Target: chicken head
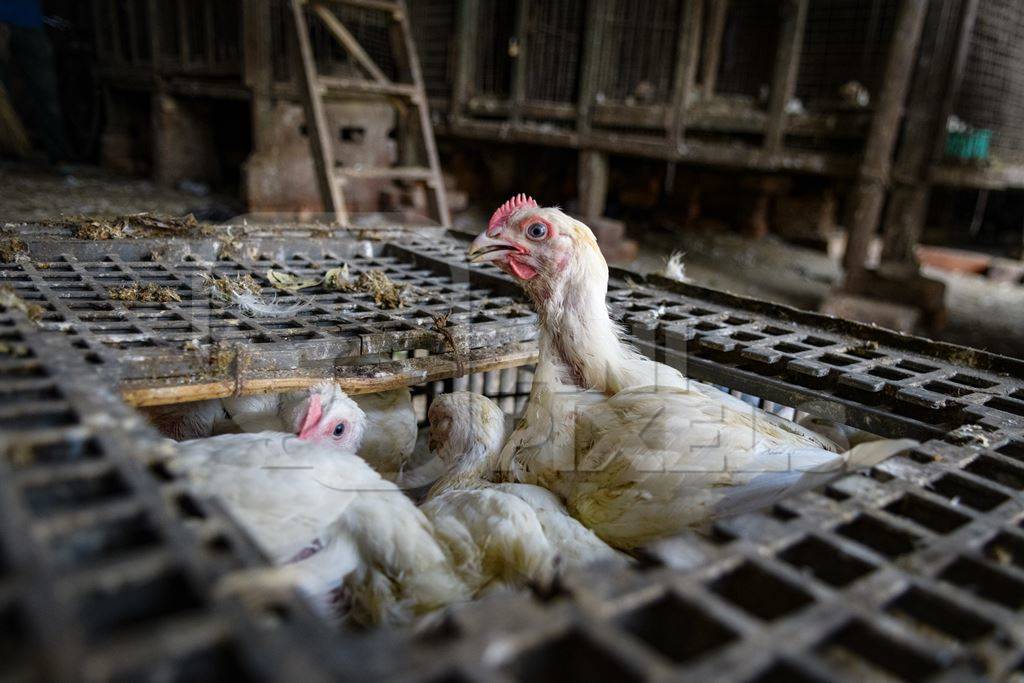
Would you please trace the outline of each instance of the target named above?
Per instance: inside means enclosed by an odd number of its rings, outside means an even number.
[[[559,282],[574,273],[583,270],[606,268],[594,235],[586,225],[569,216],[556,207],[541,207],[530,197],[520,194],[506,202],[494,212],[485,231],[472,243],[469,253],[470,262],[492,262],[503,271],[517,278],[529,290],[551,291]],[[601,261],[600,266],[590,263],[595,257]]]
[[[297,401],[291,406],[285,406],[286,414],[290,413],[290,424],[294,425],[294,431],[301,440],[318,443],[327,443],[337,448],[353,452],[357,451],[362,441],[366,422],[365,412],[342,389],[332,382],[325,382],[312,387],[304,394],[300,393]]]
[[[449,470],[457,467],[470,469],[482,476],[493,463],[487,462],[488,456],[496,456],[504,442],[505,434],[505,415],[493,401],[479,394],[463,391],[437,396],[428,411],[429,429],[429,449],[439,457]]]

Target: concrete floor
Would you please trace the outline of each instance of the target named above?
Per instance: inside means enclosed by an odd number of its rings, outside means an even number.
[[[668,253],[676,250],[684,252],[688,278],[694,283],[809,309],[815,310],[841,275],[837,264],[821,252],[788,245],[772,237],[756,241],[746,240],[733,233],[682,231],[672,234],[660,232],[641,235],[635,226],[628,232],[642,242],[639,258],[625,266],[645,273],[663,268]],[[214,208],[226,211],[232,201],[157,186],[149,181],[116,177],[91,167],[77,168],[71,176],[62,176],[14,165],[0,165],[0,224],[65,215],[134,213],[144,211],[177,215]],[[950,342],[983,348],[998,353],[1024,358],[1024,287],[992,282],[983,278],[930,270],[926,273],[947,282],[950,324],[938,337]],[[476,230],[485,225],[488,212],[472,211],[460,216],[455,223],[466,230]]]

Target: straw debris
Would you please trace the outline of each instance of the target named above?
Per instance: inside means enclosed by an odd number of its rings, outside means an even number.
[[[202,275],[204,286],[213,292],[215,296],[226,301],[232,301],[237,296],[248,295],[259,296],[262,292],[262,287],[251,274],[245,273],[234,278],[207,274]]]
[[[7,263],[14,263],[28,258],[28,248],[26,243],[18,237],[12,237],[10,238],[0,239],[0,262]]]
[[[38,322],[41,318],[44,312],[43,307],[37,304],[27,302],[18,294],[14,287],[8,284],[0,285],[0,307],[11,310],[18,310],[25,314],[28,318],[34,322]]]
[[[113,300],[132,302],[158,302],[162,303],[181,302],[181,297],[175,290],[169,287],[157,285],[153,283],[142,285],[134,283],[127,286],[108,288],[107,293],[109,298]]]
[[[92,240],[104,240],[137,238],[190,233],[199,227],[199,223],[192,214],[181,217],[158,216],[150,213],[136,213],[105,218],[85,217],[64,217],[44,222],[48,225],[72,228],[75,239]]]

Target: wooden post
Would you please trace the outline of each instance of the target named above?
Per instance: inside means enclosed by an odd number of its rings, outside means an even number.
[[[457,120],[463,116],[472,93],[474,74],[473,53],[474,41],[479,24],[478,15],[479,6],[475,0],[459,0],[456,33],[457,31],[457,45],[456,64],[451,109],[452,120]]]
[[[680,21],[680,25],[673,90],[673,105],[669,113],[668,128],[668,136],[674,149],[678,150],[683,141],[688,107],[695,80],[701,39],[703,8],[704,0],[686,0]]]
[[[271,142],[268,138],[270,131],[269,120],[272,108],[272,90],[273,72],[271,49],[271,17],[269,4],[260,0],[244,0],[242,7],[243,19],[242,23],[243,37],[243,77],[252,94],[252,108],[251,112],[253,151],[258,153],[267,149]]]
[[[809,2],[808,0],[786,0],[782,5],[783,12],[769,98],[767,123],[765,131],[764,144],[766,151],[774,153],[782,150],[787,120],[786,106],[795,94]]]
[[[703,63],[701,82],[701,92],[704,99],[709,99],[714,95],[721,54],[723,36],[729,5],[729,0],[709,0],[710,4],[708,20],[708,34],[704,42]]]
[[[589,133],[591,129],[591,117],[594,100],[599,87],[602,73],[600,66],[603,53],[605,17],[609,7],[609,0],[592,0],[587,6],[584,37],[585,41],[580,74],[579,98],[577,104],[577,131],[583,134]]]
[[[962,80],[970,45],[972,31],[977,13],[978,0],[964,0],[955,34],[946,36],[937,35],[926,66],[930,77],[915,85],[907,118],[905,136],[894,171],[895,185],[885,217],[883,236],[882,262],[887,274],[909,276],[917,273],[919,267],[915,251],[925,219],[930,191],[929,174],[934,160],[941,157],[946,137],[946,125]],[[944,18],[936,10],[932,23],[941,25]],[[924,34],[938,33],[938,25]],[[953,11],[947,4],[944,11]]]
[[[526,54],[529,49],[528,30],[530,0],[519,0],[518,4],[514,35],[517,42],[517,50],[513,64],[511,88],[511,120],[515,123],[519,123],[522,118],[522,107],[525,100],[527,72],[527,65]]]
[[[858,171],[858,177],[849,201],[850,208],[847,220],[847,246],[843,261],[849,283],[863,272],[870,243],[877,228],[889,178],[892,157],[915,60],[928,4],[927,0],[903,0],[892,37],[881,90],[865,144],[863,159]]]
[[[606,153],[582,148],[579,152],[578,187],[579,193],[580,213],[584,219],[598,218],[604,215],[608,187],[609,167],[608,157]]]

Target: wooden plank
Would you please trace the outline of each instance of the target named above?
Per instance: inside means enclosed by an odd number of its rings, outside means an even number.
[[[330,9],[319,3],[314,3],[310,6],[314,12],[321,20],[332,34],[346,50],[369,74],[374,80],[380,83],[391,83],[389,79],[366,52],[356,39]]]
[[[673,90],[673,103],[669,124],[669,138],[674,148],[678,149],[683,141],[687,113],[695,80],[701,40],[703,10],[704,0],[686,0],[681,14]]]
[[[704,41],[703,64],[701,82],[701,90],[703,98],[708,99],[714,96],[722,49],[722,40],[729,7],[729,0],[710,0],[710,5],[707,26],[708,33]]]
[[[677,147],[665,144],[664,139],[598,131],[583,134],[533,123],[524,123],[515,127],[502,121],[482,121],[463,118],[437,124],[442,134],[494,142],[536,144],[558,147],[591,149],[629,156],[694,163],[731,168],[816,174],[829,177],[848,178],[856,174],[857,161],[849,155],[801,150],[785,150],[775,153],[768,153],[762,148],[711,142],[689,141]]]
[[[343,178],[362,179],[395,179],[424,181],[433,179],[434,171],[428,167],[340,167],[335,170],[336,175]]]
[[[537,350],[535,342],[508,344],[502,347],[470,350],[457,359],[451,354],[379,363],[368,366],[364,364],[334,366],[326,369],[326,374],[313,370],[276,373],[272,375],[232,377],[192,384],[180,384],[181,378],[171,381],[133,380],[122,383],[120,390],[123,399],[132,406],[143,407],[181,403],[211,399],[305,389],[326,379],[333,379],[350,395],[373,393],[457,377],[467,374],[512,368],[537,363]]]
[[[358,8],[390,12],[396,20],[404,10],[399,2],[383,0],[335,0],[341,4]]]
[[[330,96],[333,91],[348,93],[391,95],[406,98],[413,98],[417,96],[416,86],[400,83],[383,83],[372,81],[335,77],[319,76],[318,80],[322,91],[325,95]]]
[[[769,98],[767,123],[763,144],[767,150],[774,152],[782,149],[787,122],[786,107],[794,95],[798,78],[800,57],[804,37],[809,0],[786,0],[782,5],[784,14],[782,18]]]
[[[302,97],[306,115],[308,134],[321,197],[326,211],[335,214],[337,221],[343,224],[348,224],[348,216],[340,187],[333,174],[335,164],[332,141],[322,100],[317,92],[317,76],[313,53],[301,0],[291,0],[292,15],[298,47],[296,56],[300,82],[299,92]]]
[[[618,126],[652,128],[665,128],[667,124],[666,119],[672,113],[669,107],[663,104],[643,105],[632,105],[613,103],[594,104],[591,110],[592,114],[591,119],[593,124],[605,126]]]

